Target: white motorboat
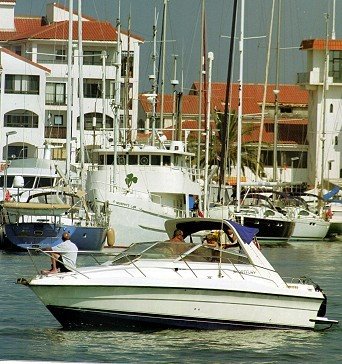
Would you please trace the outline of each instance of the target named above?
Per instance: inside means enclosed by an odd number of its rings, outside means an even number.
[[[259,231],[257,236],[258,240],[261,244],[270,244],[287,243],[292,235],[295,225],[291,219],[277,210],[268,197],[257,193],[246,193],[240,203],[240,211],[237,211],[237,201],[235,200],[229,204],[223,205],[214,205],[209,208],[208,215],[212,218],[225,218],[232,219],[246,226],[257,228]]]
[[[177,243],[172,241],[135,244],[117,256],[113,260],[99,266],[83,267],[75,269],[71,272],[46,275],[39,274],[31,279],[19,278],[17,282],[28,286],[38,297],[64,328],[86,327],[136,330],[141,328],[172,327],[218,329],[249,329],[268,328],[288,329],[292,328],[313,329],[320,324],[330,326],[338,321],[326,319],[326,297],[319,286],[309,281],[298,280],[284,281],[253,242],[256,229],[248,228],[227,220],[221,220],[201,218],[171,219],[164,224],[170,238],[175,228],[182,229],[186,242]],[[196,243],[210,232],[220,236],[220,243],[228,243],[229,228],[237,235],[238,244],[225,249],[213,248],[201,243]]]
[[[314,241],[323,240],[327,235],[330,225],[330,220],[326,216],[322,217],[317,213],[310,210],[306,201],[299,196],[294,196],[290,194],[274,192],[272,192],[272,200],[277,209],[292,220],[295,224],[293,232],[290,238],[290,241]]]
[[[201,185],[195,171],[190,165],[193,154],[185,151],[183,142],[173,141],[167,146],[137,145],[118,146],[117,151],[103,143],[103,147],[94,150],[92,156],[94,163],[89,167],[86,186],[87,198],[92,205],[94,212],[109,211],[110,219],[109,224],[115,231],[115,245],[126,247],[133,243],[149,240],[152,232],[156,239],[166,240],[167,236],[163,225],[167,219],[192,216],[195,198],[201,194]]]

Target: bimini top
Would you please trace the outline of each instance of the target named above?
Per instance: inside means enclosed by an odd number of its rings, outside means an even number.
[[[167,233],[170,238],[173,236],[173,232],[177,229],[182,230],[184,234],[184,238],[195,233],[208,230],[223,230],[227,234],[228,230],[233,228],[237,232],[241,239],[244,243],[249,244],[255,237],[259,230],[254,228],[243,226],[233,221],[229,220],[225,220],[206,218],[186,218],[182,219],[170,219],[165,222],[165,228]]]

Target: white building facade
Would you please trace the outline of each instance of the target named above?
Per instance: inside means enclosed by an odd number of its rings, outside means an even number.
[[[317,188],[323,184],[323,188],[328,188],[330,181],[339,184],[342,180],[342,137],[341,133],[342,123],[342,40],[328,40],[327,45],[325,40],[319,39],[313,39],[311,40],[304,40],[301,45],[301,49],[307,51],[307,72],[298,74],[298,83],[307,89],[309,93],[308,116],[309,120],[308,129],[309,153],[308,154],[308,170],[309,182]]]
[[[46,16],[42,18],[34,18],[14,17],[16,0],[4,2],[0,1],[0,19],[7,18],[6,22],[1,22],[0,37],[0,46],[11,52],[2,52],[1,66],[2,70],[1,78],[0,123],[2,131],[1,138],[2,145],[6,151],[6,133],[12,130],[5,122],[5,114],[15,110],[25,110],[36,114],[38,118],[38,128],[17,126],[17,133],[10,136],[9,147],[26,142],[29,134],[31,147],[27,155],[41,157],[38,152],[43,149],[44,142],[53,146],[53,159],[65,159],[67,128],[71,128],[71,152],[80,148],[80,112],[79,79],[82,71],[83,83],[83,99],[81,111],[84,116],[84,131],[83,142],[86,152],[86,158],[91,156],[91,148],[109,142],[104,139],[105,132],[114,129],[113,99],[117,82],[116,78],[118,65],[117,61],[118,31],[108,22],[98,21],[86,16],[82,16],[82,49],[78,44],[78,14],[73,14],[73,32],[71,78],[71,105],[68,105],[68,44],[69,12],[67,8],[55,3],[47,4]],[[121,73],[120,82],[121,86],[120,111],[120,133],[133,142],[136,137],[138,100],[139,57],[141,38],[121,31]],[[20,93],[7,93],[5,85],[6,75],[13,75],[14,79],[37,75],[39,79],[39,92],[32,95],[23,89]],[[81,68],[79,64],[82,60],[79,52],[83,49],[83,63]],[[4,151],[0,149],[0,159],[5,159]],[[74,152],[71,157],[73,162],[78,158]],[[67,114],[71,115],[71,123],[67,123]],[[13,155],[20,157],[17,150]],[[7,61],[10,56],[14,61]]]

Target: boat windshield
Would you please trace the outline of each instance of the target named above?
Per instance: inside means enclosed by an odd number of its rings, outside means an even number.
[[[218,262],[234,264],[249,264],[250,262],[247,256],[238,248],[230,248],[221,250],[198,244],[182,242],[157,242],[155,243],[141,243],[135,244],[120,254],[113,260],[112,264],[115,265],[129,263],[133,261],[143,259],[166,260],[182,260],[192,262]]]

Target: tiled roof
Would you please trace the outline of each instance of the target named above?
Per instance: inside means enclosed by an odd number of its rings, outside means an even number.
[[[7,41],[16,36],[19,34],[24,33],[31,31],[31,32],[38,31],[41,27],[41,19],[40,17],[32,18],[16,17],[14,21],[16,31],[10,32],[12,31],[0,31],[0,41]]]
[[[0,31],[0,41],[12,41],[26,39],[43,39],[66,40],[68,39],[68,21],[63,21],[50,24],[42,24],[42,18],[38,17],[15,17],[14,22],[16,31]],[[103,41],[117,41],[117,30],[110,22],[93,20],[89,17],[85,18],[90,20],[82,22],[83,41],[94,41],[98,42]],[[78,22],[75,20],[73,28],[73,39],[78,40]],[[138,40],[143,41],[143,38],[134,34],[130,33],[131,37]],[[122,33],[127,35],[128,31],[121,30]]]
[[[261,106],[263,99],[264,85],[260,84],[243,84],[243,114],[261,114]],[[307,108],[308,100],[308,92],[296,85],[279,85],[280,92],[278,98],[279,105],[289,105]],[[223,112],[225,107],[225,103],[226,83],[212,83],[212,90],[211,109]],[[194,94],[188,95],[183,95],[182,102],[182,113],[193,115],[198,114],[198,108],[199,98],[197,94],[199,88],[198,83],[194,83],[192,87]],[[172,114],[173,106],[173,95],[164,95],[164,113],[168,114]],[[238,105],[238,84],[232,84],[232,109],[237,111]],[[275,96],[273,91],[275,87],[274,85],[268,85],[266,99],[266,103],[273,105],[275,101]],[[147,96],[145,94],[138,97],[145,112],[152,112],[152,107],[151,103],[147,101]],[[157,113],[160,113],[161,99],[160,94],[157,99]],[[206,109],[206,102],[204,97],[202,97],[202,115]]]
[[[43,39],[66,40],[68,39],[68,21],[63,21],[55,23],[39,27],[35,29],[20,33],[16,33],[10,40],[30,39]],[[82,36],[84,41],[115,41],[117,38],[117,32],[115,28],[108,22],[91,21],[82,22]],[[74,22],[73,31],[73,39],[76,40],[78,39],[78,22]]]
[[[324,39],[310,39],[308,40],[303,40],[301,43],[300,49],[305,50],[325,50],[326,46],[326,40]],[[329,39],[328,42],[328,49],[331,50],[338,50],[336,51],[342,50],[342,40],[340,39],[338,40],[334,39],[336,40]]]
[[[243,114],[255,114],[261,112],[261,105],[263,100],[264,86],[263,84],[247,84],[243,84]],[[308,105],[308,91],[303,89],[296,85],[288,85],[280,85],[279,88],[278,101],[280,105],[284,104],[299,105]],[[225,96],[226,92],[226,83],[212,83],[212,92],[213,98],[221,100],[221,101],[221,107],[224,111]],[[231,104],[233,110],[237,110],[238,106],[238,97],[239,85],[235,83],[232,85]],[[271,104],[275,102],[275,96],[273,90],[275,89],[275,85],[271,84],[267,86],[266,101],[267,104]],[[196,94],[199,89],[199,83],[194,83],[192,88]]]
[[[182,113],[190,115],[198,115],[199,107],[199,97],[196,95],[182,95]],[[172,114],[173,112],[174,103],[172,94],[165,94],[164,97],[164,110],[163,110],[165,114]],[[152,111],[152,105],[147,99],[146,94],[142,95],[143,94],[139,95],[139,100],[143,109],[147,113]],[[211,101],[211,108],[220,110],[222,107],[221,100],[217,98],[213,97]],[[161,106],[161,97],[160,95],[157,97],[156,112],[160,114]],[[202,104],[201,113],[204,114],[206,109],[206,102],[204,96],[202,99]]]
[[[19,55],[6,48],[2,47],[0,47],[0,52],[3,52],[8,54],[27,63],[32,65],[45,71],[46,72],[51,73],[51,70],[37,63],[31,61],[26,58]]]

